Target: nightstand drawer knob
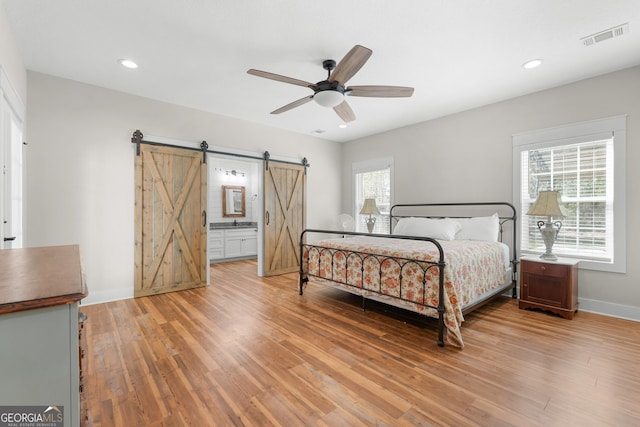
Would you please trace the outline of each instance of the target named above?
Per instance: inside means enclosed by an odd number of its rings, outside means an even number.
[[[544,266],[540,266],[540,270],[545,271],[546,269],[546,267]]]

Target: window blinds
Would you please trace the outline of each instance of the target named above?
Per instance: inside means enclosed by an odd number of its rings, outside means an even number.
[[[607,261],[612,259],[613,243],[612,227],[613,219],[613,138],[609,138],[556,146],[529,149],[521,151],[521,212],[526,213],[536,200],[539,190],[556,190],[560,192],[567,216],[563,218],[552,218],[563,222],[554,247],[554,253],[577,255],[582,258]],[[544,251],[544,244],[537,225],[538,221],[545,218],[525,216],[522,222],[522,248],[533,252]]]

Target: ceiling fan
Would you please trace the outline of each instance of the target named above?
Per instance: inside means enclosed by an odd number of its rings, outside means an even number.
[[[410,97],[414,91],[413,87],[372,85],[362,86],[345,86],[346,82],[355,75],[371,56],[372,50],[356,44],[338,64],[333,60],[324,60],[322,66],[328,73],[327,79],[314,83],[255,69],[247,70],[248,74],[296,85],[310,88],[314,93],[286,105],[271,112],[271,114],[279,114],[307,103],[313,100],[320,105],[326,107],[332,107],[343,121],[348,122],[355,120],[355,114],[344,97],[348,96],[371,97]]]

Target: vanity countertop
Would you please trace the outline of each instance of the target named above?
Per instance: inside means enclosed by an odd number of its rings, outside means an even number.
[[[210,223],[210,230],[228,229],[257,228],[257,222],[241,221],[235,222],[214,222]]]

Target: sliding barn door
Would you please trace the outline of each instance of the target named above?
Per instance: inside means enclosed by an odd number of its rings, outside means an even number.
[[[140,148],[140,155],[136,159],[136,207],[135,272],[134,295],[137,297],[193,288],[206,285],[207,262],[206,257],[206,202],[207,170],[201,153],[177,148],[159,147],[142,144]]]
[[[264,223],[264,274],[268,276],[299,271],[299,239],[305,225],[306,187],[306,176],[303,166],[269,163],[264,172],[264,198],[265,202]]]

